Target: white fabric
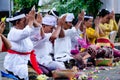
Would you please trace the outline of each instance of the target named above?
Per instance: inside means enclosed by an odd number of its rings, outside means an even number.
[[[93,17],[91,16],[84,16],[84,18],[92,18],[93,20]]]
[[[42,38],[40,35],[40,31],[41,27],[37,27],[39,28],[32,28],[35,30],[30,37],[31,41],[32,39],[33,45],[37,45],[37,41],[41,40]]]
[[[66,17],[65,21],[68,22],[72,22],[74,18],[74,14],[72,13],[68,13],[61,15],[60,19],[61,18],[66,15]]]
[[[45,33],[45,37],[42,39],[40,35],[38,36],[39,38],[38,42],[37,40],[32,42],[34,43],[34,49],[36,54],[37,60],[39,63],[40,64],[41,64],[47,67],[52,70],[54,70],[58,68],[61,69],[65,69],[65,65],[64,67],[63,63],[60,63],[52,60],[52,57],[50,55],[51,52],[53,52],[53,48],[52,44],[49,40],[49,39],[52,34],[53,33]],[[38,35],[37,33],[36,35]]]
[[[10,54],[8,53],[5,57],[4,65],[5,69],[6,69],[14,73],[14,75],[18,75],[21,79],[23,78],[27,78],[28,76],[28,68],[27,64],[29,59],[29,55],[24,55],[26,56],[22,55],[14,54]]]
[[[72,22],[74,18],[74,14],[72,13],[67,13],[66,20],[68,22]]]
[[[26,17],[25,14],[20,14],[20,15],[10,18],[6,18],[6,20],[7,22],[16,20]]]
[[[33,29],[28,26],[27,26],[22,30],[20,30],[13,27],[8,34],[8,39],[11,43],[12,47],[11,49],[19,52],[31,52],[29,51],[33,50],[33,45],[30,39],[30,34],[31,36],[34,31]],[[17,75],[21,78],[25,78],[23,79],[28,80],[28,69],[27,64],[29,59],[30,61],[30,56],[29,54],[27,55],[11,54],[9,53],[5,56],[4,65],[5,69],[7,69],[7,70],[12,72],[16,75]]]
[[[8,39],[11,43],[12,44],[12,48],[11,49],[16,51],[23,52],[27,52],[32,50],[33,48],[33,46],[29,36],[32,34],[32,28],[29,28],[29,26],[27,26],[22,30],[20,30],[13,27],[10,31],[8,35]],[[28,46],[29,46],[29,47],[28,48]]]
[[[78,40],[80,37],[82,40],[82,36],[81,38],[80,34],[84,33],[78,29],[77,32],[78,33],[74,33],[76,34],[72,35],[71,39],[72,49],[73,50],[79,47]]]
[[[117,31],[111,31],[110,34],[110,40],[113,44],[114,43],[117,33]]]
[[[57,23],[57,18],[53,17],[55,16],[49,15],[45,15],[42,20],[42,24],[53,26],[55,26]]]
[[[51,0],[39,0],[38,5],[38,6],[42,6],[49,3]]]
[[[42,39],[36,42],[36,44],[34,44],[34,48],[37,58],[38,62],[41,64],[47,65],[48,63],[52,61],[52,59],[50,55],[48,54],[52,52],[52,44],[49,40],[49,39],[51,35],[51,33],[48,33],[47,35],[46,33],[44,39]],[[46,61],[46,59],[47,59],[47,60]]]
[[[55,43],[54,43],[54,56],[55,56],[55,58],[57,61],[65,61],[71,59],[72,58],[70,52],[71,51],[72,45],[71,45],[71,37],[72,37],[72,35],[74,35],[78,31],[75,29],[75,27],[73,27],[72,29],[64,30],[65,31],[65,37],[64,38],[58,38],[55,40]],[[61,58],[59,58],[60,56]],[[65,57],[66,56],[66,57]],[[59,59],[58,58],[59,58]]]
[[[54,10],[52,8],[51,12],[55,18],[58,18],[58,16],[53,12]]]

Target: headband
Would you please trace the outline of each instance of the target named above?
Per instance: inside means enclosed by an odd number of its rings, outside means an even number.
[[[93,19],[93,17],[91,16],[84,16],[84,18],[88,18]]]
[[[59,17],[52,11],[54,10],[51,10],[51,12],[53,15],[54,16],[57,18]]]
[[[6,18],[7,23],[8,22],[13,21],[26,17],[25,14],[20,14],[20,15],[10,18]]]

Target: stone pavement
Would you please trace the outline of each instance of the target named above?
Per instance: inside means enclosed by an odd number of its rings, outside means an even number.
[[[99,68],[100,70],[97,71],[93,70],[93,69],[85,71],[86,72],[90,71],[88,72],[92,71],[93,72],[94,71],[93,76],[95,76],[97,77],[93,79],[96,80],[120,80],[120,64],[119,66],[111,67],[103,67],[103,71],[102,69],[100,69],[100,66]],[[95,68],[94,67],[94,69],[95,69]]]
[[[4,67],[3,66],[4,56],[5,58],[6,52],[2,52],[1,54],[0,52],[0,69],[1,71],[5,71]],[[4,78],[3,79],[0,75],[0,80],[11,80],[13,79]]]
[[[112,69],[107,69],[107,66],[106,69],[108,70],[99,70],[99,72],[95,74],[98,78],[94,79],[97,80],[120,80],[120,65],[118,66],[110,68]],[[0,70],[5,71],[3,67],[3,63],[4,59],[6,53],[0,53]],[[13,79],[3,78],[1,79],[0,80],[11,80]],[[89,72],[91,70],[92,71],[94,70],[90,69]],[[108,78],[110,79],[105,79]],[[108,68],[109,68],[109,67],[108,66]]]

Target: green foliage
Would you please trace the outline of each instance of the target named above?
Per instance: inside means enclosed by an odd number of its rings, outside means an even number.
[[[37,8],[38,2],[40,0],[14,0],[14,12],[22,8],[29,8],[33,6],[34,4]]]
[[[97,14],[100,8],[103,3],[99,0],[59,0],[61,1],[57,1],[52,4],[53,7],[56,7],[60,14],[67,13],[67,12],[71,12],[75,14],[76,17],[78,13],[81,12],[82,8],[83,9],[88,13],[86,14],[90,14],[94,16],[94,18]]]
[[[63,14],[69,12],[75,13],[74,14],[75,16],[79,15],[77,14],[80,13],[83,8],[85,10],[87,14],[90,14],[94,16],[95,17],[96,16],[98,12],[101,7],[101,6],[103,3],[99,0],[51,0],[51,3],[44,5],[39,8],[43,8],[42,7],[45,9],[49,9],[55,7],[60,14]],[[38,1],[40,0],[14,0],[14,12],[22,8],[28,8],[33,6],[34,4],[37,8],[38,6]]]
[[[99,0],[87,0],[86,3],[88,5],[87,9],[87,13],[93,15],[95,18],[97,14],[98,14],[99,10],[101,7],[103,3],[104,2],[102,2]]]
[[[86,9],[87,7],[85,4],[83,7],[84,1],[76,0],[61,0],[58,2],[56,2],[52,4],[55,8],[56,7],[60,14],[66,13],[69,12],[73,12],[76,16],[82,9]]]

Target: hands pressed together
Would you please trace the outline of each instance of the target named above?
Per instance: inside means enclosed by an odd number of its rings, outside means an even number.
[[[2,34],[5,28],[5,23],[4,22],[0,22],[0,34]]]

